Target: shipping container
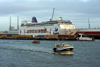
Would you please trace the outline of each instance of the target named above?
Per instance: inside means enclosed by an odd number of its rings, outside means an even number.
[[[55,35],[50,35],[50,38],[55,38]]]
[[[51,38],[49,34],[47,38]]]
[[[14,35],[14,38],[18,38],[18,35]]]
[[[21,35],[18,35],[18,37],[21,37]]]
[[[7,35],[7,37],[12,37],[12,35]]]
[[[8,38],[4,36],[3,36],[2,38]]]
[[[38,35],[38,37],[44,37],[44,35]]]
[[[7,37],[7,35],[2,35],[3,37]]]
[[[13,38],[15,35],[12,35]]]
[[[55,35],[55,38],[58,38],[58,35]]]
[[[25,35],[21,35],[21,37],[25,37]]]
[[[7,38],[7,35],[2,35],[2,38]]]
[[[29,35],[29,38],[33,38],[33,35]]]
[[[28,35],[25,35],[25,37],[28,37]]]
[[[47,38],[48,36],[49,35],[44,35],[44,38]]]
[[[36,39],[38,36],[35,36]]]

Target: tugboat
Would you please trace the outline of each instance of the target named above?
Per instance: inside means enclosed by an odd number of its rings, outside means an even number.
[[[41,43],[39,41],[35,40],[31,43]]]
[[[64,54],[69,54],[73,55],[75,53],[73,51],[74,47],[73,46],[69,46],[69,44],[59,43],[55,43],[55,48],[54,46],[53,50],[55,53]]]

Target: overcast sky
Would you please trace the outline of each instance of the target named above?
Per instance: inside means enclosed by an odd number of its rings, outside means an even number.
[[[88,19],[89,17],[89,21],[91,25],[91,27],[100,27],[100,0],[0,0],[0,31],[10,30],[9,29],[10,18],[9,20],[10,16],[11,18],[11,25],[15,27],[16,29],[17,27],[17,16],[19,16],[19,24],[21,24],[21,22],[25,20],[30,21],[33,16],[36,16],[37,19],[40,24],[42,21],[48,21],[52,16],[53,8],[55,8],[54,15],[54,18],[52,19],[56,19],[55,17],[62,17],[64,21],[65,20],[71,20],[74,25],[75,23],[75,27],[78,28],[84,28],[88,27]]]

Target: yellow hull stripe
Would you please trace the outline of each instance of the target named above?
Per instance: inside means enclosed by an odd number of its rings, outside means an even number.
[[[74,51],[71,50],[67,51],[57,51],[57,53],[63,53],[72,52]]]

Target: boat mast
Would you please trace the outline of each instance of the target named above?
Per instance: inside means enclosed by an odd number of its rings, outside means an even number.
[[[53,21],[54,12],[55,8],[53,8],[52,19]]]
[[[90,28],[90,24],[89,19],[88,17],[88,28]]]

